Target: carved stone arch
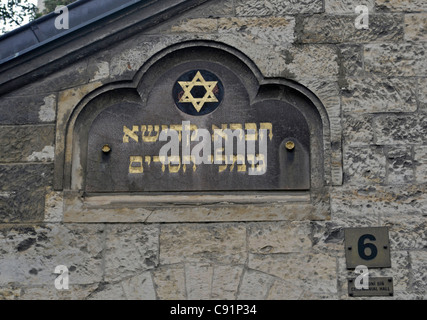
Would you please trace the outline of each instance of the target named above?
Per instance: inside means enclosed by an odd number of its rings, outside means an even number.
[[[232,220],[324,219],[329,213],[328,188],[331,176],[330,153],[331,148],[329,119],[326,110],[318,98],[309,90],[296,82],[277,78],[264,78],[254,63],[241,52],[227,45],[208,41],[192,41],[168,47],[149,59],[135,76],[133,81],[108,84],[97,89],[85,96],[70,115],[66,128],[63,169],[64,189],[69,191],[73,209],[76,201],[84,205],[86,199],[99,200],[104,195],[123,203],[123,195],[131,196],[132,208],[138,200],[144,205],[148,202],[158,204],[173,197],[177,202],[194,203],[216,203],[231,191],[239,192],[230,203],[243,201],[267,203],[274,199],[268,206],[280,208],[278,212],[264,216],[257,214],[251,217],[226,218]],[[234,112],[242,116],[242,127],[247,120],[252,124],[259,115],[273,114],[282,135],[273,154],[269,157],[274,159],[271,166],[276,173],[261,183],[259,187],[253,187],[254,179],[248,179],[246,183],[233,185],[233,176],[223,183],[210,184],[208,174],[199,179],[190,179],[187,184],[172,180],[168,188],[148,188],[143,184],[130,179],[120,182],[114,170],[120,166],[118,161],[109,163],[110,159],[101,149],[102,140],[111,145],[113,150],[121,154],[123,150],[118,139],[113,144],[105,139],[112,131],[117,133],[119,127],[105,125],[123,117],[126,113],[140,125],[155,125],[154,121],[161,119],[166,124],[171,121],[192,120],[199,126],[206,124],[213,127],[226,120],[226,112],[219,107],[203,118],[196,114],[185,114],[174,107],[170,88],[178,82],[180,75],[201,69],[203,74],[215,73],[225,84],[224,105],[232,106],[229,114]],[[144,198],[144,192],[161,192],[156,200]],[[193,198],[189,199],[187,194],[179,199],[178,191],[193,191]],[[205,195],[203,202],[198,195],[204,192],[221,192],[221,195]],[[250,194],[243,196],[246,191],[262,192],[261,197]],[[213,125],[213,115],[221,120]],[[168,219],[181,221],[182,216]],[[274,181],[274,187],[269,187],[269,180]],[[138,118],[141,111],[145,112],[144,117]],[[293,144],[293,148],[286,149],[288,143]],[[283,125],[276,119],[285,119]],[[85,197],[78,198],[82,191]],[[229,122],[237,122],[235,117]],[[199,217],[194,221],[205,220]],[[209,217],[215,221],[223,220]],[[172,110],[169,116],[166,110]],[[157,128],[164,124],[159,122]],[[153,175],[151,182],[156,181]]]

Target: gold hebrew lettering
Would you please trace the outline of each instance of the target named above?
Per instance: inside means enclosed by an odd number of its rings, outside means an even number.
[[[230,124],[230,129],[233,130],[240,130],[239,140],[243,140],[243,128],[242,124]]]
[[[269,136],[270,141],[272,140],[273,136],[273,128],[272,123],[260,123],[260,130],[264,129],[268,131],[270,131]],[[260,131],[260,136],[262,133],[262,131]],[[262,136],[260,138],[262,141]]]
[[[124,126],[123,130],[124,134],[123,139],[123,143],[129,143],[129,138],[132,138],[134,141],[139,142],[139,139],[137,134],[135,133],[139,131],[139,127],[137,126],[133,126],[131,130],[125,126]]]
[[[246,134],[246,141],[256,141],[258,138],[257,126],[256,123],[246,123],[245,126],[245,130],[250,131],[250,132]]]
[[[159,125],[155,125],[154,127],[151,125],[145,126],[147,125],[143,125],[142,127],[141,125],[142,138],[144,142],[156,142],[160,134],[160,127]],[[147,131],[147,135],[146,133]]]
[[[171,173],[178,173],[181,167],[181,158],[178,156],[171,156],[170,158],[169,156],[169,161],[168,166],[170,174]],[[178,165],[175,165],[176,164]]]
[[[161,160],[160,158],[162,157],[158,156],[153,156],[153,163],[162,163],[162,172],[165,172],[165,160],[163,156]]]
[[[183,127],[182,129],[182,124],[178,125],[170,125],[170,129],[173,130],[174,130],[178,132],[178,136],[180,143],[182,140],[182,133]]]
[[[129,173],[134,174],[144,173],[143,172],[143,158],[140,156],[131,156],[130,158]],[[137,165],[138,164],[140,165]]]
[[[228,126],[227,124],[222,124],[221,127],[221,129],[215,125],[212,125],[212,130],[214,134],[212,136],[212,141],[215,141],[215,139],[223,138],[226,142],[227,140],[227,134],[223,131],[225,130],[229,127]]]

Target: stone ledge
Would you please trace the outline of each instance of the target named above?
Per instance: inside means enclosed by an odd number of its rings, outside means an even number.
[[[304,220],[329,220],[329,200],[324,201],[313,200],[310,193],[290,193],[232,194],[228,195],[210,194],[144,195],[103,195],[82,197],[74,192],[66,192],[64,196],[64,222],[93,223],[97,222],[120,223],[126,222],[139,223],[206,222],[261,221]]]

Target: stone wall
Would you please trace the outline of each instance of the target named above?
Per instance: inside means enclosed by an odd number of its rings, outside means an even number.
[[[388,226],[390,231],[392,268],[371,270],[372,275],[393,277],[395,294],[391,299],[425,299],[427,295],[427,136],[427,3],[423,0],[359,0],[369,8],[369,30],[356,30],[355,25],[354,0],[267,0],[223,0],[209,2],[81,60],[38,81],[0,97],[0,299],[348,299],[346,279],[355,275],[345,267],[343,227]],[[321,101],[327,110],[331,127],[331,141],[338,159],[330,191],[331,219],[322,221],[175,223],[63,223],[64,190],[55,190],[53,183],[56,144],[58,140],[57,127],[65,115],[59,111],[74,107],[88,93],[101,86],[115,81],[130,80],[149,58],[168,46],[188,40],[212,40],[228,45],[241,51],[255,63],[265,77],[281,77],[296,81],[310,89]],[[66,265],[70,272],[70,290],[57,290],[54,285],[56,265]]]

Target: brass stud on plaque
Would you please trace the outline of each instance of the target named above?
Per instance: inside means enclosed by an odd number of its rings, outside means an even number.
[[[295,146],[294,142],[290,141],[289,141],[287,142],[286,142],[285,146],[287,150],[291,151],[294,150]]]
[[[107,153],[111,152],[111,147],[107,144],[103,146],[102,151],[102,152],[107,154]]]

